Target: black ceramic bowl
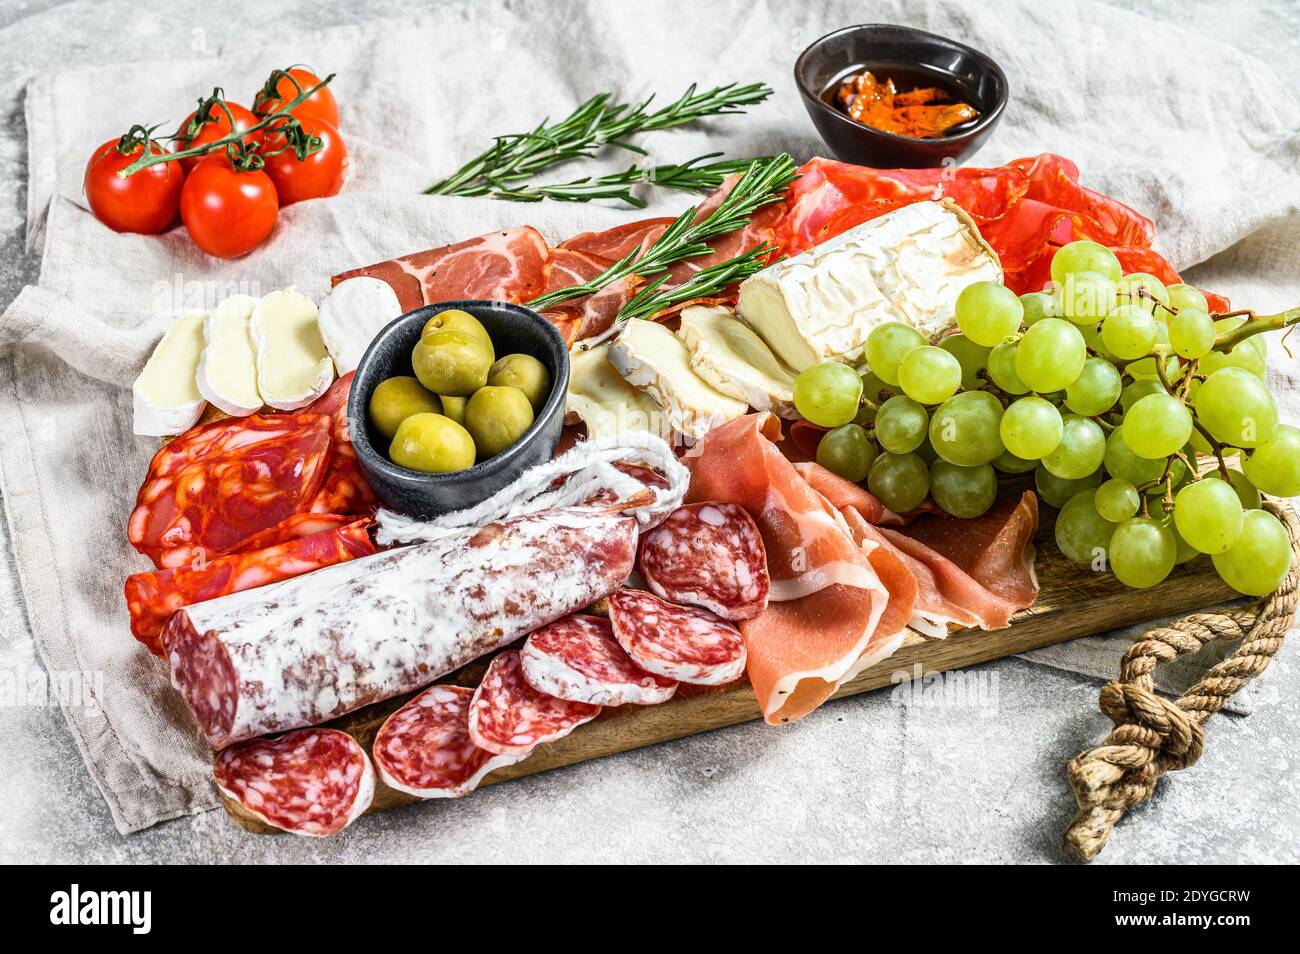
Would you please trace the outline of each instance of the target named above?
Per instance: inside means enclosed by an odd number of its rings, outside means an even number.
[[[566,343],[553,325],[536,312],[520,306],[500,302],[468,300],[425,305],[394,320],[377,334],[360,361],[349,394],[349,429],[361,469],[384,506],[410,516],[428,518],[475,505],[509,484],[525,469],[551,459],[560,436],[569,377],[569,358]],[[551,394],[524,435],[508,449],[467,469],[448,473],[423,473],[393,464],[387,456],[389,442],[371,426],[367,409],[376,385],[393,376],[412,375],[411,353],[428,318],[446,309],[462,309],[479,320],[492,338],[497,356],[524,352],[543,362],[551,378]]]
[[[801,54],[794,67],[795,79],[806,108],[822,138],[834,156],[843,161],[880,168],[916,168],[941,166],[945,160],[960,161],[969,157],[980,148],[999,121],[1008,98],[1008,82],[1001,68],[988,56],[972,48],[940,36],[912,28],[885,24],[868,24],[843,28],[818,39]],[[911,89],[929,77],[938,85],[952,89],[978,110],[981,116],[947,136],[915,140],[856,123],[825,98],[848,75],[866,68],[883,77],[893,76],[902,89]]]

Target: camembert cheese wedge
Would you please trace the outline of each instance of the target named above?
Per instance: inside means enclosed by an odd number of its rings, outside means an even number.
[[[190,312],[182,315],[174,320],[154,349],[143,370],[133,385],[133,429],[135,434],[145,436],[169,436],[179,434],[194,425],[201,415],[206,403],[196,384],[196,375],[204,345],[204,323],[206,315],[202,312]]]
[[[320,303],[318,322],[322,338],[340,375],[355,370],[372,340],[383,327],[402,314],[402,308],[395,292],[387,282],[367,276],[358,276],[344,281],[333,288]]]
[[[221,302],[206,318],[203,328],[205,342],[196,375],[198,389],[205,399],[228,415],[241,417],[253,414],[262,408],[263,400],[258,387],[255,349],[250,331],[250,319],[258,300],[248,295],[233,295]]]
[[[251,316],[250,327],[256,350],[259,392],[265,403],[279,410],[291,411],[305,407],[326,391],[334,379],[334,366],[323,342],[318,323],[318,310],[311,300],[292,289],[267,294],[258,303]]]
[[[754,409],[769,411],[791,420],[800,418],[793,404],[794,373],[780,361],[754,331],[736,318],[730,309],[714,306],[691,306],[681,312],[678,334],[690,352],[689,366],[706,382],[722,393],[742,401]]]
[[[690,367],[690,354],[683,342],[664,326],[644,319],[628,319],[608,351],[608,360],[625,380],[648,394],[663,411],[667,424],[675,431],[695,441],[712,429],[747,412],[746,402],[721,393],[697,375]]]
[[[608,360],[609,343],[587,350],[576,350],[571,353],[569,390],[566,396],[566,413],[576,415],[586,426],[590,438],[597,438],[635,431],[646,430],[670,440],[671,434],[663,432],[662,414],[658,406],[650,397],[627,382]]]
[[[1000,281],[1003,275],[997,255],[981,236],[973,220],[950,200],[916,202],[862,224],[803,253],[773,264],[741,283],[737,312],[796,373],[829,358],[854,363],[860,360],[868,333],[879,324],[901,321],[933,339],[953,325],[956,298],[963,289],[976,281]]]

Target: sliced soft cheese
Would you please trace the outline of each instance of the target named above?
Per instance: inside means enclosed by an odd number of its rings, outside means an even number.
[[[380,330],[403,313],[397,295],[387,282],[367,276],[358,276],[341,282],[328,293],[320,304],[318,321],[322,338],[340,375],[355,370],[369,345]]]
[[[933,339],[953,325],[955,301],[962,290],[976,281],[1000,281],[1003,273],[998,259],[968,215],[949,200],[916,202],[865,223],[800,254],[770,266],[741,283],[738,305],[740,316],[767,342],[775,354],[798,372],[822,360],[859,361],[870,330],[885,322],[903,322]]]
[[[226,298],[206,318],[203,329],[205,343],[196,376],[198,389],[205,399],[228,415],[241,417],[253,414],[262,408],[263,402],[258,386],[255,350],[250,331],[250,319],[258,300],[248,295],[237,294]]]
[[[586,350],[577,349],[571,353],[569,387],[566,397],[566,413],[573,413],[586,425],[589,437],[595,438],[642,430],[646,430],[669,439],[672,432],[666,433],[660,408],[650,397],[627,382],[608,361],[609,343]]]
[[[155,348],[141,373],[133,385],[134,433],[143,436],[168,436],[182,433],[197,422],[206,403],[196,384],[196,374],[204,344],[203,327],[206,313],[194,312],[181,315],[173,321]]]
[[[681,340],[661,324],[642,319],[629,319],[609,349],[608,360],[627,382],[645,391],[661,408],[669,427],[689,438],[699,439],[716,426],[747,413],[746,402],[721,393],[698,376],[690,367],[688,350]]]
[[[318,309],[306,296],[290,289],[269,294],[259,301],[250,318],[250,328],[256,351],[258,389],[265,403],[279,410],[296,410],[309,404],[326,391],[334,379],[334,365],[326,350],[318,324]]]
[[[800,417],[793,404],[794,373],[774,355],[772,351],[753,330],[737,319],[729,309],[716,306],[692,306],[682,310],[678,334],[690,352],[689,366],[706,382],[722,393],[744,401],[753,409],[771,411],[792,421]]]

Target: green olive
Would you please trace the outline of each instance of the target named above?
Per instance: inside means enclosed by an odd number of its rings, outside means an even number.
[[[502,452],[516,442],[532,424],[534,418],[532,408],[526,395],[519,388],[502,386],[485,386],[471,395],[465,410],[466,428],[472,436],[480,458],[487,458]]]
[[[440,312],[429,319],[423,327],[421,335],[422,339],[443,330],[456,330],[482,341],[492,356],[490,360],[495,360],[494,344],[484,326],[474,317],[465,311],[453,309]]]
[[[398,376],[382,381],[373,391],[369,406],[370,418],[377,431],[389,440],[393,438],[401,421],[414,414],[424,412],[441,413],[442,406],[438,396],[424,388],[414,376]]]
[[[439,395],[442,405],[442,413],[464,427],[465,419],[465,407],[469,398],[462,396]]]
[[[491,386],[511,386],[520,389],[528,399],[535,413],[539,411],[549,395],[550,387],[549,373],[543,363],[531,355],[523,354],[510,354],[495,362],[489,372],[487,384]]]
[[[415,375],[426,388],[438,395],[468,396],[486,384],[487,374],[493,362],[490,351],[484,348],[480,341],[466,333],[452,330],[436,332],[421,340],[413,349],[412,360]]]
[[[408,417],[400,423],[390,446],[389,456],[393,463],[413,470],[436,473],[463,470],[475,464],[475,446],[470,434],[459,424],[439,414],[423,412]]]

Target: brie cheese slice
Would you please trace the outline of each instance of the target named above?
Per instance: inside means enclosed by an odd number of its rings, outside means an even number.
[[[566,413],[573,414],[584,423],[591,439],[644,430],[668,439],[671,433],[664,433],[664,421],[659,406],[644,393],[628,383],[608,361],[609,343],[586,350],[576,350],[571,353],[569,389],[566,398]]]
[[[251,316],[250,329],[256,352],[258,390],[265,403],[279,410],[291,411],[305,407],[326,391],[334,379],[334,365],[327,352],[319,329],[317,308],[308,298],[292,289],[269,293],[259,301]]]
[[[196,384],[196,374],[204,344],[203,328],[205,317],[203,312],[185,313],[174,320],[158,343],[133,386],[133,429],[135,434],[145,436],[169,436],[178,434],[193,426],[201,415],[206,403]]]
[[[962,290],[976,281],[1001,281],[1003,272],[996,254],[981,236],[973,220],[951,200],[916,202],[862,224],[807,251],[774,264],[745,280],[740,286],[738,313],[796,373],[825,359],[859,363],[868,333],[885,322],[904,322],[933,340],[954,324],[956,299]]]
[[[248,295],[237,294],[226,298],[207,317],[203,326],[205,343],[196,376],[198,389],[205,399],[228,415],[240,417],[254,414],[263,407],[263,401],[258,387],[255,351],[249,328],[251,316],[258,300]]]
[[[318,321],[321,335],[339,375],[355,370],[369,345],[380,330],[403,313],[397,295],[388,283],[372,277],[358,276],[341,282],[328,293],[320,304]]]
[[[702,438],[709,430],[746,413],[748,409],[745,402],[721,393],[698,376],[690,367],[688,350],[681,340],[661,324],[642,319],[628,319],[616,340],[609,347],[608,360],[628,383],[645,391],[662,409],[668,426],[692,440]]]
[[[800,417],[793,404],[794,373],[780,361],[752,329],[737,319],[729,309],[715,306],[692,306],[682,310],[678,334],[690,352],[689,366],[706,382],[722,393],[746,402],[753,409],[773,412],[784,418],[795,420]]]

